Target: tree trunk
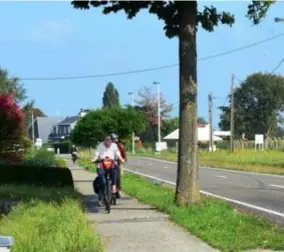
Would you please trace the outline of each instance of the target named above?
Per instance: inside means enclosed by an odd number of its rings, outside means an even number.
[[[178,205],[185,206],[190,202],[194,202],[200,200],[200,196],[198,180],[198,167],[197,144],[197,63],[196,40],[196,27],[197,5],[197,1],[187,1],[179,3],[180,24],[179,47],[179,63],[180,87],[179,134],[178,165],[175,200]]]

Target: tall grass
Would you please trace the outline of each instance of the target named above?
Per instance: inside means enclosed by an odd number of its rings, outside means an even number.
[[[73,252],[77,251],[92,252],[98,252],[102,251],[102,246],[99,237],[95,234],[93,229],[81,207],[78,194],[69,188],[65,188],[61,189],[20,186],[9,186],[0,186],[0,200],[15,200],[19,202],[13,209],[11,213],[0,220],[0,233],[3,235],[12,235],[15,239],[15,244],[12,249],[13,252]]]
[[[210,153],[206,151],[199,151],[199,164],[202,166],[223,168],[239,170],[245,171],[249,171],[267,173],[284,174],[284,152],[276,151],[265,151],[243,150],[238,150],[232,153],[228,151],[224,150],[218,150],[218,151]],[[136,156],[146,156],[164,159],[176,162],[177,160],[177,153],[168,151],[164,151],[159,154],[155,154],[151,152],[138,152]],[[131,153],[128,154],[131,155]]]

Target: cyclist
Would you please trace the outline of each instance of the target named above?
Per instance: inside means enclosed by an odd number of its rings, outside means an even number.
[[[124,147],[122,143],[118,140],[118,136],[115,134],[111,134],[112,140],[117,146],[121,154],[122,158],[126,161],[126,152]],[[117,198],[120,198],[120,194],[119,192],[121,189],[121,165],[119,161],[118,163],[117,180],[117,190],[118,188],[116,195]]]
[[[116,144],[112,142],[112,140],[111,136],[106,136],[103,142],[102,142],[97,146],[95,156],[92,161],[92,162],[96,162],[98,160],[105,159],[103,158],[108,157],[115,161],[115,166],[112,170],[112,182],[113,188],[112,186],[113,193],[117,193],[117,161],[115,160],[119,160],[122,163],[124,163],[124,159],[123,159],[119,150]],[[97,166],[97,172],[99,180],[100,189],[98,195],[100,205],[102,205],[102,202],[104,198],[105,186],[105,171]]]

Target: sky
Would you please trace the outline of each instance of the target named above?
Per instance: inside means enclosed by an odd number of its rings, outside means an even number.
[[[95,75],[156,67],[178,63],[178,39],[168,39],[165,35],[163,29],[163,22],[143,11],[132,20],[127,20],[124,13],[105,15],[101,15],[101,9],[80,10],[74,9],[69,1],[55,2],[32,1],[28,2],[4,2],[0,1],[0,67],[8,69],[10,75],[25,79],[65,76]],[[76,115],[81,108],[101,108],[103,92],[107,83],[111,81],[119,91],[121,104],[125,104],[131,102],[127,92],[134,92],[136,96],[140,87],[145,86],[156,88],[152,83],[156,81],[160,82],[161,91],[167,101],[174,105],[173,116],[178,115],[178,80],[178,66],[165,69],[134,74],[87,79],[39,81],[23,80],[29,99],[35,99],[37,107],[41,109],[49,116],[58,115],[69,116]],[[217,128],[219,119],[218,107],[227,104],[227,96],[230,90],[232,72],[236,75],[236,86],[247,76],[258,71],[271,72],[284,56],[284,35],[274,40],[237,52],[224,56],[198,62],[198,115],[208,119],[208,93],[213,92],[214,97],[213,124]],[[199,28],[197,38],[198,45],[197,49],[199,58],[241,47],[279,34],[284,32],[284,23],[275,23],[274,18],[283,16],[284,2],[279,2],[270,9],[266,18],[260,25],[254,26],[245,16],[247,6],[250,2],[244,1],[199,1],[199,8],[213,4],[220,10],[229,11],[235,15],[236,21],[232,28],[222,25],[216,28],[214,32],[209,33]],[[284,74],[284,64],[275,73]]]

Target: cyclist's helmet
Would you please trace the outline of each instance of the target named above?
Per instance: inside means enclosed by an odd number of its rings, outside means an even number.
[[[113,141],[117,141],[118,139],[118,134],[117,136],[114,132],[113,134],[112,132],[111,137]]]

